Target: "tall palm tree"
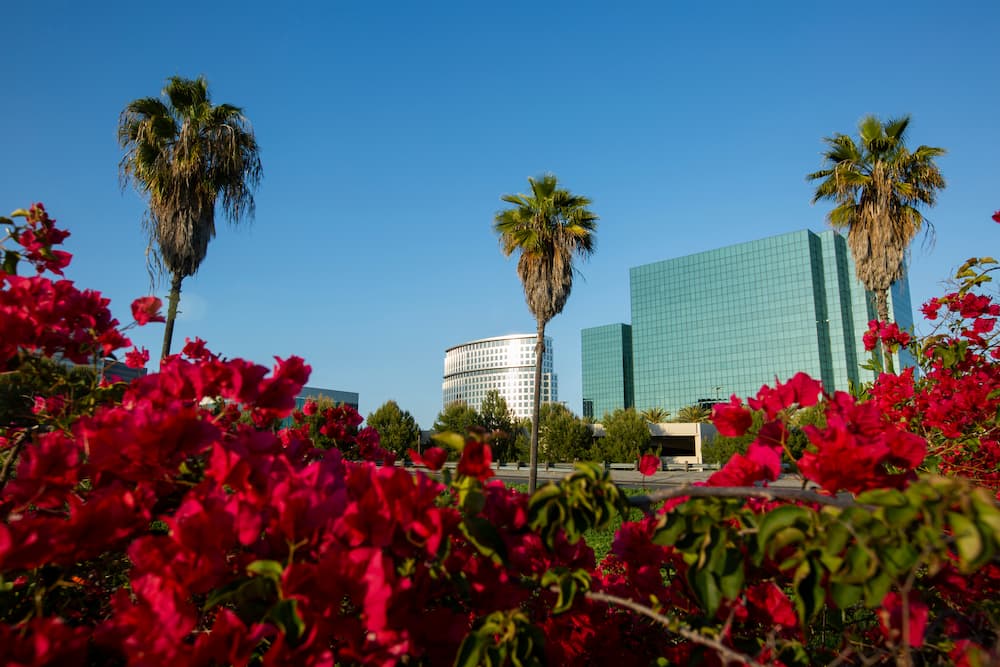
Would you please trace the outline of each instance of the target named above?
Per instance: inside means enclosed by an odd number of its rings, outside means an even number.
[[[215,234],[215,208],[220,199],[224,215],[233,225],[254,215],[253,193],[262,177],[259,148],[250,125],[241,108],[226,104],[212,106],[204,76],[194,80],[173,76],[162,91],[165,100],[153,97],[134,100],[121,112],[118,125],[118,141],[124,153],[118,169],[123,187],[129,184],[148,198],[148,209],[142,222],[149,239],[148,255],[152,275],[166,272],[172,277],[161,359],[169,354],[182,280],[195,274],[206,255],[209,241]]]
[[[859,141],[839,133],[823,140],[829,147],[823,155],[826,168],[808,175],[807,180],[820,180],[812,201],[831,200],[837,205],[827,214],[831,226],[847,230],[847,241],[854,259],[857,277],[874,296],[879,320],[888,321],[888,293],[891,285],[903,276],[905,269],[904,259],[910,243],[925,224],[930,225],[918,207],[935,205],[937,191],[945,187],[945,182],[934,160],[945,153],[945,149],[922,145],[911,152],[905,145],[905,134],[910,121],[909,115],[882,123],[876,116],[866,116],[859,123]]]
[[[494,230],[498,234],[501,250],[508,257],[515,252],[521,252],[516,269],[523,286],[527,304],[537,323],[537,342],[535,348],[535,370],[530,451],[529,493],[533,493],[537,485],[538,436],[545,326],[552,318],[561,312],[571,292],[574,271],[573,256],[588,257],[594,250],[598,217],[587,208],[592,203],[589,199],[560,188],[555,175],[547,174],[537,179],[529,178],[531,194],[510,194],[502,196],[502,201],[513,206],[497,213],[494,220]]]

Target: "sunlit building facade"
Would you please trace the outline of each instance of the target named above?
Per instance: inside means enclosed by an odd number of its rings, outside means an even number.
[[[832,229],[818,234],[804,230],[632,268],[630,272],[632,366],[634,407],[640,410],[657,407],[674,412],[685,406],[708,403],[735,394],[740,397],[755,395],[762,384],[785,380],[801,370],[820,380],[827,391],[842,390],[873,378],[872,373],[861,368],[867,357],[861,341],[869,320],[876,318],[871,298],[856,277],[846,240]],[[908,284],[904,276],[890,291],[890,315],[903,330],[913,326]],[[583,367],[584,407],[599,396],[587,394],[587,388],[597,386],[593,378],[607,372],[608,358],[590,364],[585,350]],[[896,359],[897,368],[914,364],[906,352]],[[611,348],[604,346],[605,358]]]
[[[633,367],[631,326],[619,323],[584,329],[581,333],[581,350],[583,367],[586,371],[582,377],[582,387],[584,399],[582,417],[600,420],[603,416],[621,408],[633,407]]]
[[[468,342],[446,349],[442,389],[444,406],[460,400],[478,411],[488,391],[497,390],[517,418],[531,418],[534,383],[536,334],[513,334]],[[541,402],[557,402],[557,378],[553,371],[552,340],[546,336],[542,364]]]

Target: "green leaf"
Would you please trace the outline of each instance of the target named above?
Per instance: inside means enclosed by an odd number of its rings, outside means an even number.
[[[884,488],[867,491],[857,495],[856,500],[859,504],[866,505],[874,505],[890,507],[902,507],[908,504],[907,498],[899,489]]]
[[[461,525],[463,532],[480,552],[489,557],[494,557],[501,562],[506,562],[508,557],[506,545],[496,527],[489,521],[482,517],[472,516],[465,519]]]
[[[208,610],[223,602],[227,602],[235,596],[238,590],[249,581],[246,579],[236,579],[219,588],[212,591],[208,596],[202,608],[203,611]]]
[[[765,515],[758,530],[757,537],[758,548],[762,551],[767,552],[769,543],[776,532],[789,527],[798,522],[807,522],[812,513],[804,507],[793,505],[784,505],[769,512]]]
[[[861,586],[857,585],[833,582],[829,587],[831,597],[838,608],[845,609],[855,605],[861,600],[863,589]]]
[[[949,512],[947,516],[949,523],[953,530],[953,536],[957,553],[959,558],[960,570],[966,574],[985,564],[982,557],[988,553],[982,536],[973,520],[959,513]]]
[[[803,626],[812,620],[824,604],[826,592],[822,582],[820,568],[809,558],[800,564],[795,575],[795,586],[797,594],[793,599]]]
[[[589,574],[584,569],[572,570],[558,566],[546,572],[542,578],[542,586],[547,587],[557,585],[559,589],[556,605],[552,610],[554,614],[560,614],[570,609],[578,593],[590,589],[591,579]]]
[[[305,624],[297,610],[297,600],[293,599],[286,599],[278,602],[269,612],[268,617],[282,630],[293,646],[297,644],[298,640],[303,636],[305,629]]]
[[[657,529],[654,534],[652,540],[653,544],[661,546],[673,546],[685,531],[687,527],[687,523],[682,516],[675,514],[671,514],[666,517],[663,526]]]
[[[725,553],[725,560],[720,574],[718,578],[720,590],[725,599],[730,600],[735,600],[741,594],[745,579],[744,560],[741,552],[735,549],[727,549]]]
[[[465,438],[460,434],[452,432],[445,432],[443,433],[436,433],[431,435],[431,438],[435,441],[456,450],[461,451],[465,445]]]
[[[9,275],[13,275],[16,274],[17,265],[20,258],[19,254],[12,250],[6,250],[4,256],[3,271]]]
[[[690,585],[701,605],[705,610],[708,616],[713,616],[717,611],[722,599],[722,594],[715,577],[712,572],[706,569],[695,569],[693,568],[688,570],[688,580]]]
[[[890,576],[897,577],[907,572],[915,566],[920,555],[918,550],[908,543],[904,543],[883,548],[880,553],[882,564]]]
[[[29,211],[22,208],[14,210],[10,215],[11,218],[19,218],[17,217],[25,218],[29,215]]]
[[[249,564],[246,569],[248,573],[264,577],[272,580],[276,582],[280,582],[284,567],[278,561],[270,560],[258,560]]]
[[[870,551],[863,546],[858,544],[850,546],[845,555],[842,568],[836,575],[836,580],[843,583],[858,584],[863,583],[872,576],[877,568],[877,562]]]
[[[476,633],[469,633],[463,640],[460,646],[454,665],[456,667],[478,667],[483,664],[483,660],[487,646],[487,642],[486,638]]]
[[[866,607],[873,608],[880,606],[893,582],[886,572],[880,570],[873,576],[867,579],[863,583],[864,598]]]

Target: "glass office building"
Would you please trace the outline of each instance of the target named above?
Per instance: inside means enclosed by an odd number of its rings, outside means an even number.
[[[844,237],[832,230],[818,234],[804,230],[632,268],[630,274],[634,408],[661,407],[674,413],[682,407],[727,398],[733,393],[740,397],[755,395],[762,384],[784,381],[801,370],[822,381],[826,391],[847,390],[850,384],[871,380],[873,375],[859,367],[868,358],[861,341],[869,320],[876,318],[872,304],[856,275]],[[890,314],[901,328],[913,327],[912,312],[906,278],[895,285],[890,296]],[[603,371],[601,366],[589,366],[584,354],[584,401],[596,399],[585,391]],[[896,366],[912,365],[912,359],[905,353]]]
[[[359,407],[359,394],[356,392],[352,392],[307,386],[303,386],[296,400],[296,408],[300,410],[307,400],[323,398],[330,399],[333,403],[347,405],[357,410]]]
[[[479,411],[488,390],[497,390],[517,419],[531,417],[534,385],[536,334],[514,334],[505,336],[482,339],[455,346],[446,350],[442,389],[444,406],[456,401],[462,401]],[[553,371],[552,340],[546,336],[542,362],[541,403],[557,401],[557,379]]]
[[[586,418],[599,419],[618,408],[633,406],[632,353],[631,325],[618,323],[585,329],[581,333],[581,348],[584,373],[582,377],[584,402],[582,415]]]

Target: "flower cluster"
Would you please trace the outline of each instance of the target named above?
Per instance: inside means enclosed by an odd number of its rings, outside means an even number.
[[[863,336],[863,344],[867,352],[875,349],[877,343],[881,341],[890,352],[895,352],[901,347],[907,347],[912,339],[910,333],[900,330],[896,322],[884,322],[876,320],[869,321],[869,327]]]

